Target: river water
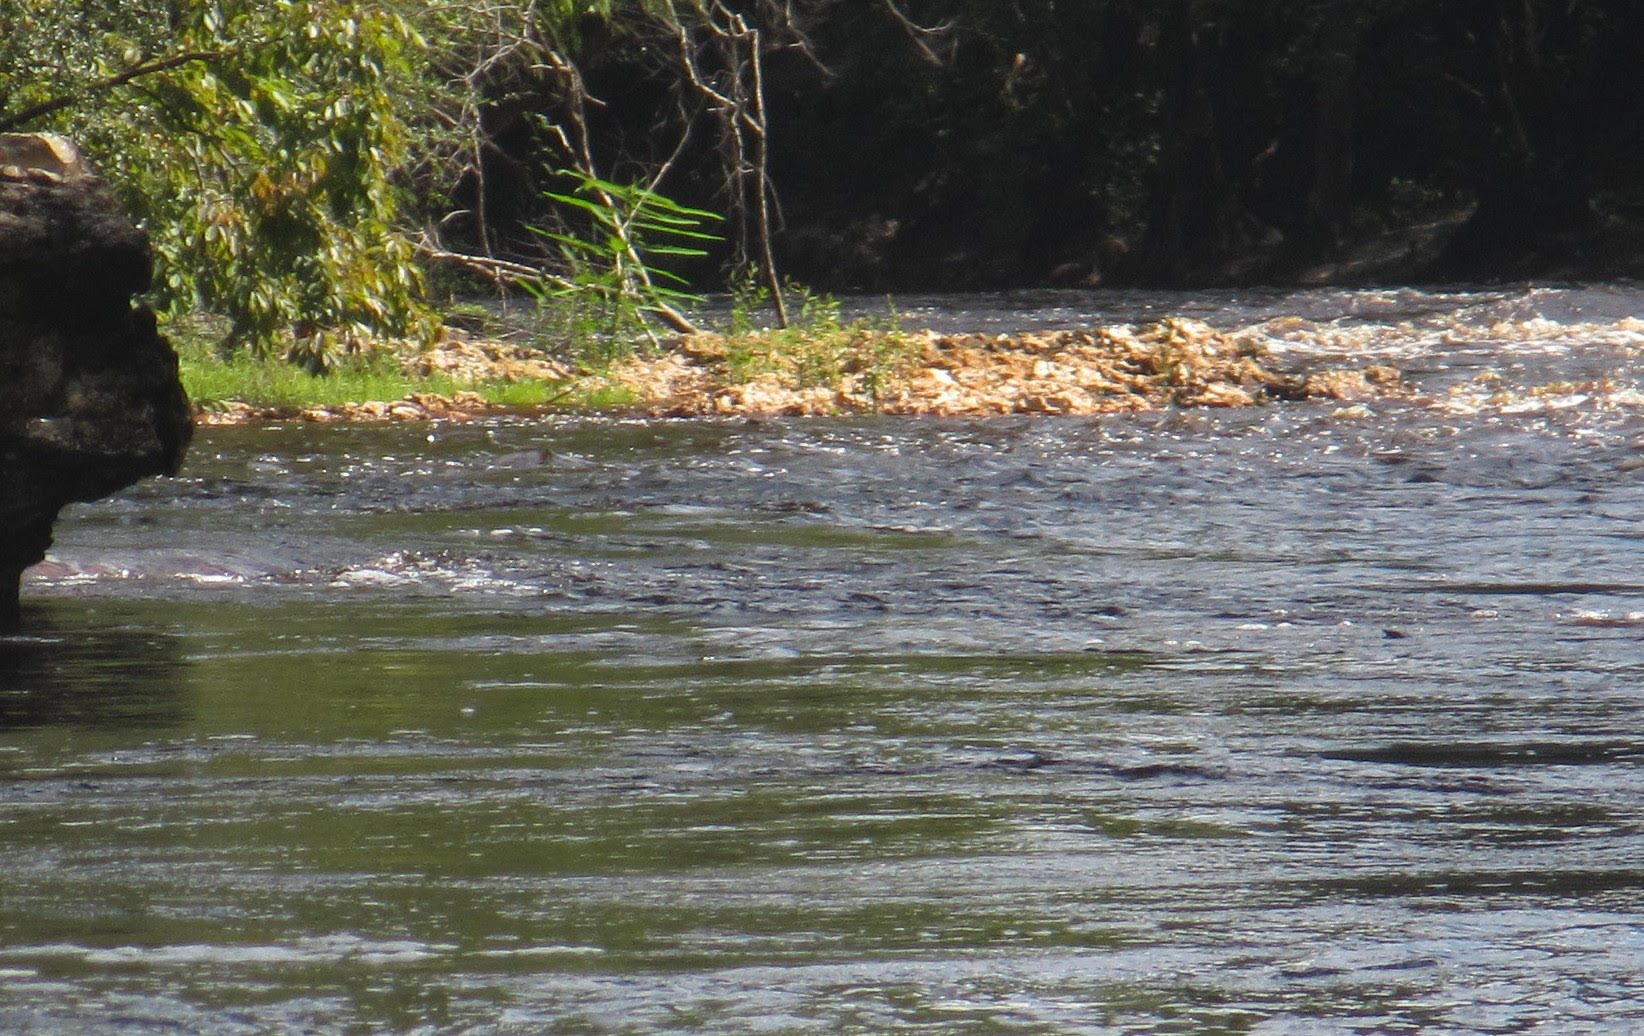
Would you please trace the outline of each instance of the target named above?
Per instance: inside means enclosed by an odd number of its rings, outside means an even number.
[[[9,1033],[1379,1033],[1632,1032],[1644,1027],[1644,405],[1631,375],[1644,342],[1644,289],[1619,287],[1186,296],[1077,294],[902,300],[910,322],[991,330],[1186,315],[1262,337],[1296,363],[1370,354],[1407,371],[1416,399],[1086,418],[643,421],[573,418],[365,427],[301,425],[202,430],[184,474],[72,512],[25,589],[27,634],[0,642],[0,1030]]]

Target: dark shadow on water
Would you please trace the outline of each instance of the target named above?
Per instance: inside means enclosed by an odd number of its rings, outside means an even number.
[[[172,726],[187,718],[185,671],[188,663],[178,639],[168,631],[124,620],[121,616],[52,605],[24,605],[23,633],[0,636],[0,730],[54,726],[109,728]]]
[[[1518,741],[1503,743],[1402,743],[1337,749],[1320,753],[1323,759],[1427,767],[1499,768],[1503,767],[1632,763],[1644,758],[1644,745],[1636,741]]]

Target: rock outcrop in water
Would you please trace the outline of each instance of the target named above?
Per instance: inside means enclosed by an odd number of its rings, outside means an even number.
[[[146,236],[124,213],[106,183],[92,171],[69,141],[43,135],[0,135],[0,630],[18,622],[18,587],[23,569],[43,559],[59,509],[69,503],[104,497],[147,476],[176,472],[192,432],[190,409],[178,377],[176,356],[157,329],[153,313],[132,298],[150,285],[153,260]]]

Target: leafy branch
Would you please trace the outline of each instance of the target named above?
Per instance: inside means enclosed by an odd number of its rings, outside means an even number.
[[[576,230],[530,227],[532,232],[555,249],[567,275],[562,277],[547,275],[521,282],[541,299],[594,299],[605,306],[614,324],[644,325],[644,315],[654,315],[678,333],[693,333],[698,329],[680,310],[701,300],[686,289],[686,280],[657,263],[657,258],[684,259],[700,258],[709,254],[701,245],[720,240],[720,236],[702,228],[719,218],[717,214],[683,205],[647,186],[618,184],[580,172],[570,172],[576,183],[575,193],[546,192],[544,197],[581,218],[582,226]]]
[[[0,133],[25,127],[62,111],[80,106],[97,95],[110,92],[144,77],[169,71],[196,62],[213,62],[221,59],[229,52],[222,50],[186,51],[185,52],[140,62],[117,73],[86,85],[77,90],[59,95],[14,113],[0,115]]]

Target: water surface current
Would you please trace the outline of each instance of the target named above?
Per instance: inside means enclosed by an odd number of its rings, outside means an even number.
[[[565,417],[395,426],[292,425],[202,430],[184,473],[69,512],[53,555],[25,584],[27,633],[0,641],[0,1031],[11,1033],[1383,1033],[1632,1032],[1644,1027],[1644,405],[1630,378],[1644,340],[1644,291],[1624,286],[1460,292],[1315,292],[1220,298],[1080,293],[902,303],[913,322],[989,328],[1063,326],[1179,312],[1262,337],[1296,362],[1368,354],[1407,370],[1415,399],[1085,418],[648,421]]]

